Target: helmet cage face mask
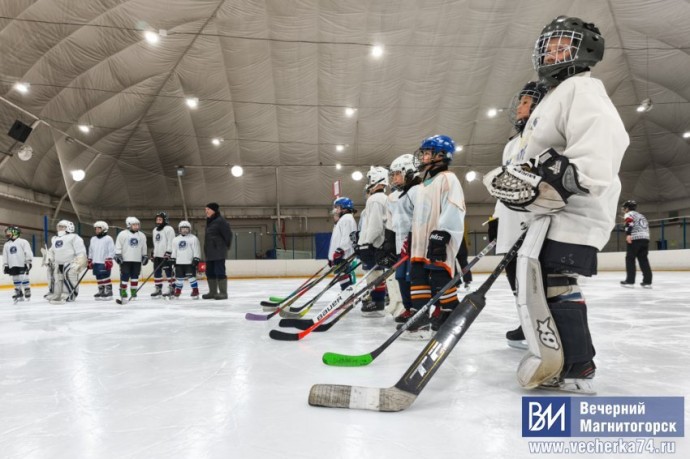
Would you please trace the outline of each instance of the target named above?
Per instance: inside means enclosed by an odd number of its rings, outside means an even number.
[[[525,124],[527,120],[541,100],[546,92],[546,87],[544,87],[544,92],[537,89],[524,89],[513,96],[508,114],[510,123],[518,130],[520,131]],[[518,108],[522,102],[522,101],[525,96],[530,97],[531,101],[529,112],[527,117],[523,118],[518,118]]]
[[[419,175],[418,171],[414,163],[414,155],[410,154],[405,154],[395,159],[390,167],[389,174],[389,184],[393,190],[401,190],[406,185],[410,183],[413,179]],[[403,182],[401,185],[396,185],[393,177],[400,173],[402,174]]]
[[[569,64],[577,61],[580,48],[582,41],[583,34],[572,30],[554,30],[542,34],[537,40],[532,58],[534,68],[538,70],[545,69],[556,66],[563,67],[563,64]],[[554,55],[553,62],[546,62],[547,55]]]

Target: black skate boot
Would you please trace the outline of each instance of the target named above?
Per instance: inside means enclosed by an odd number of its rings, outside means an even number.
[[[12,298],[15,304],[20,301],[22,301],[24,300],[24,296],[22,290],[19,288],[15,288],[15,292]]]
[[[104,293],[101,300],[108,301],[113,299],[113,293],[112,284],[106,284],[105,287]]]
[[[362,308],[361,306],[362,315],[366,317],[385,317],[385,301],[376,301],[370,300],[363,303]]]
[[[24,296],[26,300],[30,300],[31,296],[31,289],[29,288],[25,288],[24,291]]]
[[[105,292],[105,288],[102,284],[101,286],[98,286],[98,293],[94,294],[94,298],[97,300],[101,300],[104,296]]]
[[[518,326],[516,329],[506,332],[506,337],[508,345],[513,348],[525,350],[528,349],[528,346],[521,326]]]
[[[431,320],[428,313],[423,313],[412,322],[408,321],[400,324],[395,327],[399,330],[403,327],[407,327],[407,329],[401,336],[402,339],[409,340],[429,340],[433,334]]]
[[[415,309],[405,309],[402,313],[395,317],[394,321],[401,324],[406,322],[418,311]]]
[[[453,311],[449,309],[442,309],[437,306],[432,315],[431,322],[431,327],[434,332],[438,331],[442,324],[446,321]]]
[[[621,281],[620,284],[623,287],[630,288],[634,288],[634,282],[627,282],[627,280],[625,281]]]
[[[152,293],[150,295],[152,299],[161,299],[163,295],[162,292],[162,286],[161,284],[157,284],[156,286],[155,284],[155,291]]]

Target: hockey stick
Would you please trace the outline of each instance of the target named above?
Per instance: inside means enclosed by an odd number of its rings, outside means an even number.
[[[320,268],[317,272],[310,277],[301,284],[292,292],[285,297],[269,296],[269,302],[271,303],[280,304],[284,302],[294,296],[300,291],[315,278],[320,275],[325,268],[332,268],[327,264]]]
[[[361,366],[369,364],[405,331],[410,327],[406,324],[415,320],[421,316],[420,311],[427,311],[438,299],[447,290],[460,282],[462,276],[468,272],[473,266],[495,246],[496,242],[492,241],[478,254],[468,264],[464,269],[460,270],[453,280],[443,287],[439,293],[433,298],[413,316],[382,345],[370,354],[366,354],[359,356],[352,356],[328,352],[323,355],[322,359],[325,364],[337,366]],[[316,328],[314,332],[322,332],[327,331],[354,307],[354,304],[347,308],[333,320]],[[299,329],[302,324],[298,324],[294,326]]]
[[[139,286],[135,291],[133,297],[136,297],[136,295],[139,291],[152,277],[157,270],[162,267],[166,261],[164,258],[158,265],[154,267],[152,271],[149,275]],[[132,295],[128,298],[124,298],[124,302],[122,298],[118,298],[115,300],[117,304],[122,305],[127,304],[132,299]]]
[[[360,260],[351,266],[347,263],[347,267],[342,269],[341,272],[336,272],[334,277],[322,291],[303,305],[297,308],[291,307],[287,310],[283,309],[280,313],[281,317],[288,319],[298,319],[307,314],[314,305],[327,291],[340,282],[339,277],[344,274],[348,275],[355,271],[361,263]]]
[[[266,321],[278,314],[285,315],[285,309],[289,307],[296,299],[302,296],[305,292],[312,287],[308,287],[292,300],[287,302],[287,303],[278,307],[273,311],[267,314],[258,314],[250,312],[245,314],[245,319],[253,321]],[[300,312],[287,317],[300,317],[307,313],[313,304],[320,296],[337,283],[339,274],[336,275],[329,283],[323,291],[319,293],[316,297],[302,307],[308,306],[310,307]],[[353,271],[359,266],[359,262],[350,269]]]
[[[485,295],[505,267],[516,255],[525,237],[525,231],[478,290],[465,296],[461,302],[396,384],[389,388],[376,388],[344,385],[320,384],[312,386],[308,401],[311,406],[319,406],[392,412],[406,409],[413,403],[481,311],[485,305]]]
[[[376,270],[370,270],[364,278],[354,286],[351,286],[341,292],[339,296],[319,313],[313,320],[313,324],[308,328],[298,333],[288,333],[278,330],[271,330],[269,334],[270,337],[277,340],[300,340],[310,333],[321,324],[330,317],[333,313],[339,309],[353,304],[370,289],[384,282],[397,268],[408,260],[407,255],[398,261],[390,268],[372,281],[360,286],[367,277]]]
[[[331,266],[323,275],[316,280],[312,280],[328,265],[323,266],[319,271],[304,282],[293,292],[279,301],[274,301],[272,296],[269,301],[262,301],[261,306],[273,308],[277,307],[284,302],[293,298],[296,296],[299,297],[305,294],[309,289],[313,287],[331,274],[335,273],[339,269],[343,268],[355,258],[355,254],[352,254],[340,264]]]

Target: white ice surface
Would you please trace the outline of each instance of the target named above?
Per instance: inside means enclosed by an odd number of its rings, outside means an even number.
[[[309,407],[306,400],[312,383],[330,383],[382,387],[393,386],[425,344],[421,342],[398,340],[369,366],[357,368],[328,367],[320,361],[324,351],[357,354],[371,352],[393,332],[393,318],[364,318],[356,310],[326,333],[313,333],[300,342],[278,342],[269,338],[268,331],[277,325],[277,317],[268,322],[245,321],[245,312],[262,312],[257,302],[271,295],[283,295],[300,283],[298,279],[229,281],[230,301],[150,300],[151,287],[145,285],[140,299],[125,306],[91,300],[96,285],[84,285],[76,303],[54,306],[41,299],[46,289],[36,288],[33,300],[12,305],[10,290],[0,291],[0,457],[5,458],[395,458],[529,458],[527,439],[521,438],[521,396],[540,394],[521,390],[514,373],[522,352],[505,346],[504,332],[517,326],[516,311],[504,276],[487,295],[487,306],[424,391],[407,412],[387,413]],[[688,396],[690,392],[690,287],[687,273],[657,272],[652,290],[620,288],[621,273],[606,273],[581,282],[588,301],[591,328],[597,352],[596,387],[600,396]],[[690,440],[678,437],[676,457],[690,457]],[[487,277],[476,275],[474,286]]]

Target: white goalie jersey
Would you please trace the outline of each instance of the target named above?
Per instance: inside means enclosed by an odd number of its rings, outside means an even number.
[[[577,168],[579,184],[590,193],[569,196],[567,206],[553,215],[547,238],[560,242],[592,246],[601,250],[608,240],[614,226],[621,186],[618,174],[625,150],[629,144],[629,138],[619,114],[609,98],[601,81],[590,76],[590,72],[585,72],[569,78],[550,91],[531,114],[520,140],[519,146],[510,160],[511,164],[520,164],[537,157],[551,147],[571,161]]]

